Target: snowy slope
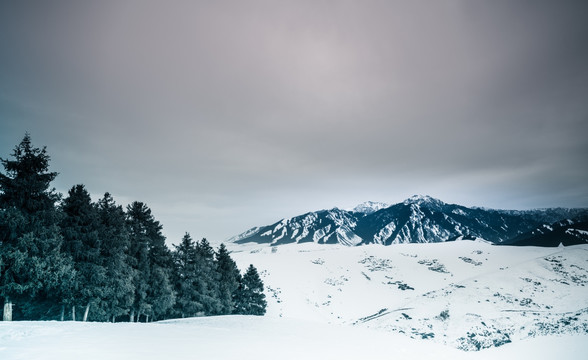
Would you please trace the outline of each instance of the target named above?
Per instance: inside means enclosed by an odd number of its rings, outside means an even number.
[[[475,350],[497,346],[529,338],[551,334],[588,334],[588,246],[582,245],[560,248],[494,246],[482,241],[457,241],[432,244],[403,244],[392,246],[371,245],[351,248],[342,246],[321,247],[314,244],[291,245],[271,248],[259,247],[232,253],[241,268],[253,262],[258,267],[265,283],[269,300],[268,315],[351,325],[404,334],[408,337],[428,340],[466,350]]]
[[[396,335],[356,328],[343,327],[291,319],[281,319],[247,316],[223,316],[219,317],[186,319],[147,324],[109,323],[36,322],[0,323],[0,358],[4,360],[34,360],[41,359],[70,360],[139,359],[143,360],[178,359],[232,360],[309,359],[389,359],[392,354],[404,359],[421,359],[437,354],[440,359],[459,359],[459,351],[432,343],[422,346],[419,342]],[[395,343],[394,349],[389,348],[389,340]]]

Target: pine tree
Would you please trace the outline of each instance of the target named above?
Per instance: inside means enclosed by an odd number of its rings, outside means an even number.
[[[129,263],[129,258],[130,240],[123,208],[115,203],[112,197],[109,193],[105,193],[104,197],[98,201],[97,209],[100,226],[99,237],[100,235],[102,265],[106,270],[106,290],[102,306],[108,320],[115,321],[117,317],[124,315],[128,315],[134,298],[133,276],[134,272]]]
[[[92,316],[98,320],[104,320],[105,316],[100,305],[107,291],[106,282],[106,272],[101,255],[101,243],[99,233],[99,220],[97,210],[91,199],[90,195],[83,185],[75,185],[69,190],[68,195],[63,201],[62,208],[64,215],[61,225],[62,236],[64,240],[63,249],[73,260],[77,275],[77,282],[73,302],[69,304],[72,308],[72,320],[75,320],[75,305],[82,305],[84,309],[83,321],[87,320],[91,307],[93,311]]]
[[[195,316],[203,310],[203,305],[197,301],[198,297],[195,284],[197,280],[196,265],[197,258],[196,255],[196,246],[190,235],[187,232],[183,237],[179,245],[174,245],[174,250],[173,255],[175,267],[174,276],[175,274],[175,287],[177,295],[176,310],[176,314],[182,318]]]
[[[218,286],[218,292],[221,309],[221,314],[231,314],[233,311],[235,306],[233,298],[234,294],[239,287],[239,282],[240,274],[236,264],[230,256],[230,255],[224,244],[221,244],[216,254],[216,268],[219,275]]]
[[[197,294],[197,300],[202,306],[202,315],[217,315],[221,313],[221,303],[219,299],[219,275],[216,270],[216,266],[214,258],[214,251],[207,240],[204,238],[196,244],[196,281],[195,285]]]
[[[16,311],[21,318],[50,318],[53,312],[52,304],[61,300],[70,287],[73,271],[68,258],[61,256],[60,250],[62,240],[58,229],[59,215],[54,205],[59,199],[59,195],[49,186],[58,173],[48,171],[50,158],[46,152],[46,148],[40,149],[32,145],[30,136],[27,132],[20,144],[16,146],[12,154],[13,159],[0,159],[6,174],[0,173],[0,295],[4,301],[4,320],[12,320],[13,314],[12,304],[15,299],[19,304]]]
[[[132,304],[130,316],[130,322],[135,321],[135,314],[139,318],[141,314],[150,311],[150,304],[147,303],[147,294],[150,271],[149,256],[149,243],[147,226],[151,216],[150,211],[143,203],[138,202],[134,202],[127,207],[127,223],[129,228],[130,240],[130,257],[129,262],[133,269],[133,286],[135,290],[135,297]]]
[[[11,208],[16,208],[28,215],[38,215],[43,212],[53,212],[55,209],[55,203],[59,200],[59,196],[54,189],[49,189],[50,184],[57,176],[57,172],[48,172],[50,158],[46,152],[46,148],[40,149],[32,146],[30,135],[27,133],[19,145],[16,146],[12,155],[15,160],[0,159],[7,174],[0,174],[0,207],[3,209]]]
[[[251,264],[242,278],[235,297],[235,305],[236,313],[247,315],[265,315],[267,304],[265,298],[263,283],[260,278],[256,268]]]
[[[156,221],[157,226],[153,228],[154,232],[150,235],[150,246],[149,253],[151,266],[151,270],[148,295],[148,300],[152,305],[152,310],[150,314],[151,319],[156,320],[164,316],[173,306],[176,300],[176,296],[171,279],[173,272],[173,261],[171,252],[165,244],[165,238],[162,233],[162,226]]]
[[[134,202],[127,207],[127,222],[130,233],[130,263],[134,270],[133,284],[135,289],[135,297],[131,311],[130,320],[134,321],[135,313],[138,321],[143,314],[146,319],[156,317],[166,313],[175,303],[175,294],[170,280],[173,263],[170,251],[165,245],[165,238],[162,234],[162,227],[159,222],[155,220],[150,210],[143,202]]]

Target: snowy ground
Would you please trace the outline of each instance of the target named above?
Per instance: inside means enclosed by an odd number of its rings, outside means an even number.
[[[384,246],[373,245],[358,247],[317,246],[313,244],[255,248],[235,252],[233,256],[241,267],[251,263],[256,264],[266,285],[269,298],[268,315],[320,321],[327,323],[352,325],[402,334],[415,339],[424,339],[464,350],[476,350],[493,347],[538,336],[557,334],[588,334],[588,246],[584,245],[562,248],[517,247],[495,246],[479,241],[459,241],[446,243]]]
[[[267,288],[268,313],[265,317],[231,316],[177,320],[146,324],[113,324],[58,322],[26,322],[0,323],[0,359],[258,359],[495,359],[533,358],[538,359],[584,359],[588,349],[588,245],[564,248],[498,247],[479,242],[463,241],[443,244],[414,244],[390,246],[367,246],[352,248],[333,246],[298,245],[277,247],[235,247],[233,256],[242,269],[252,262],[260,270]],[[458,349],[477,350],[466,352]]]
[[[584,359],[588,349],[587,336],[570,336],[537,338],[479,352],[466,352],[431,342],[411,339],[401,335],[354,327],[339,326],[289,319],[243,316],[226,316],[222,317],[190,319],[147,324],[108,323],[28,322],[0,323],[0,358],[4,360],[67,359],[101,360],[106,359],[244,359],[262,360],[267,359],[431,359],[518,359],[527,358],[540,359]]]

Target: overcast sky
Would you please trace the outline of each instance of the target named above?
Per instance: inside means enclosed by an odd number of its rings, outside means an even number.
[[[446,202],[495,208],[588,207],[588,2],[583,0],[429,1],[69,1],[0,1],[0,156],[6,159],[28,130],[36,146],[46,145],[51,158],[51,169],[60,173],[54,184],[61,193],[82,182],[96,199],[108,190],[123,205],[135,200],[146,202],[163,226],[169,242],[178,242],[185,231],[218,243],[249,228],[318,209],[337,207],[348,208],[367,200],[397,203],[414,194],[428,194]]]

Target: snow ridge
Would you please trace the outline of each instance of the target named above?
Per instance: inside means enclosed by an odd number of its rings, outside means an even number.
[[[380,202],[367,201],[360,204],[359,204],[349,211],[358,212],[356,213],[370,214],[385,208],[389,207],[390,205],[386,203]]]
[[[425,243],[442,242],[465,238],[469,239],[482,238],[497,244],[509,243],[513,239],[533,230],[538,233],[552,232],[556,226],[551,220],[562,221],[570,214],[588,217],[588,209],[545,209],[528,211],[500,210],[473,208],[452,204],[448,204],[429,196],[415,195],[400,203],[392,205],[370,201],[360,204],[351,210],[333,209],[313,212],[280,221],[272,225],[256,227],[229,240],[235,243],[262,243],[274,245],[311,242],[322,244],[330,244],[337,243],[349,246],[374,243],[385,245],[407,243]],[[583,239],[585,234],[577,231],[573,234],[580,234]]]

